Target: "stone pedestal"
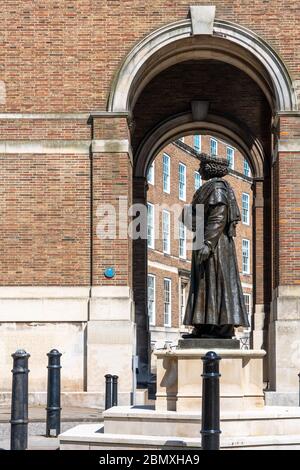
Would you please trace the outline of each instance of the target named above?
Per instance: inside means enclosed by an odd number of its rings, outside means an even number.
[[[178,349],[171,351],[156,351],[158,368],[157,387],[157,398],[154,406],[118,406],[105,411],[103,415],[105,423],[80,425],[59,436],[61,450],[115,450],[144,449],[201,450],[201,441],[200,432],[201,428],[202,362],[201,358],[206,354],[207,349]],[[300,408],[264,407],[262,387],[262,362],[265,352],[260,350],[217,349],[215,350],[222,358],[220,365],[221,377],[221,449],[300,449]]]
[[[175,411],[182,412],[191,411],[200,412],[202,404],[202,372],[203,364],[201,359],[207,353],[207,349],[178,349],[169,351],[156,351],[157,363],[157,381],[156,410],[163,411]],[[239,410],[245,410],[264,406],[263,381],[262,360],[265,355],[264,350],[213,349],[222,359],[220,363],[220,406],[222,411]]]

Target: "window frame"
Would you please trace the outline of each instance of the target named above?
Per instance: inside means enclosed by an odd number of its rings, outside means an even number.
[[[151,184],[152,185],[156,184],[155,183],[155,171],[154,160],[149,167],[148,169],[147,176],[147,183]],[[152,169],[152,179],[149,179],[149,174],[151,167]]]
[[[245,159],[247,158],[244,158],[243,171],[244,176],[249,177],[250,177],[250,166],[247,160]],[[247,172],[246,173],[245,168],[247,168]]]
[[[249,226],[250,224],[250,197],[249,193],[243,192],[242,195],[242,223],[245,225]],[[247,196],[248,205],[247,212],[247,218],[245,222],[244,218],[244,211],[246,211],[246,209],[244,207],[244,196]]]
[[[186,201],[186,195],[187,177],[187,168],[185,164],[181,162],[179,162],[178,167],[178,198],[182,201]],[[180,172],[180,168],[183,168],[184,170],[183,174],[184,176],[184,182],[182,183],[182,180],[181,182],[180,177],[182,173]],[[181,184],[184,184],[183,185],[183,195],[181,198]]]
[[[167,153],[163,153],[163,166],[162,170],[163,186],[163,192],[170,194],[170,186],[171,172],[170,157]],[[168,162],[168,174],[165,173],[165,166],[164,162],[166,158]],[[167,184],[165,189],[165,174],[166,176],[166,180]]]
[[[210,153],[212,157],[217,156],[218,156],[218,140],[214,138],[211,137],[210,140]],[[212,152],[212,142],[215,142],[216,152],[214,155]]]
[[[226,155],[227,161],[229,161],[228,156],[228,151],[231,151],[232,153],[232,165],[229,164],[229,168],[233,170],[234,170],[235,160],[235,150],[234,148],[230,146],[226,146]]]
[[[171,327],[172,325],[172,280],[169,278],[164,278],[163,280],[164,284],[163,293],[163,302],[164,308],[163,312],[164,316],[163,318],[164,322],[164,327]],[[165,320],[166,320],[165,304],[166,306],[165,297],[165,291],[166,293],[165,286],[165,282],[166,280],[169,286],[169,304],[168,302],[169,308],[169,320],[168,324]]]
[[[243,292],[244,302],[245,300],[245,297],[248,297],[249,301],[248,306],[249,304],[249,312],[247,312],[248,317],[249,321],[250,327],[244,329],[245,332],[250,332],[251,330],[251,318],[252,298],[252,294],[250,293]],[[245,307],[247,305],[245,301]]]
[[[248,275],[250,274],[250,240],[248,239],[244,239],[243,237],[242,242],[242,273]],[[248,258],[247,256],[248,261],[247,266],[247,270],[244,269],[244,242],[247,242],[248,252]]]
[[[196,192],[202,185],[202,180],[201,176],[198,171],[194,171],[194,188]],[[199,187],[196,187],[196,175],[198,179],[199,177]]]
[[[154,274],[150,273],[147,276],[147,299],[148,311],[149,323],[151,326],[155,326],[156,324],[156,277]],[[152,316],[150,316],[149,309],[149,278],[152,278],[153,280],[153,307]]]
[[[163,253],[166,254],[170,254],[171,250],[171,235],[170,237],[171,231],[171,216],[170,211],[164,209],[162,212],[162,233]],[[169,216],[168,217],[168,226],[167,239],[165,239],[165,215]],[[168,250],[165,249],[165,240],[167,240],[168,246]]]
[[[185,260],[187,256],[187,252],[186,245],[187,238],[186,227],[182,221],[179,221],[178,227],[179,229],[179,251],[179,258]],[[183,253],[181,256],[181,245],[180,243],[182,239],[183,241]],[[183,227],[184,238],[181,238],[181,230]]]
[[[155,247],[155,205],[150,202],[147,202],[147,248],[154,249]],[[149,243],[149,207],[151,207],[152,213],[152,243]]]
[[[193,140],[193,142],[194,150],[200,153],[202,148],[202,138],[201,134],[195,134]],[[199,144],[199,146],[196,145],[196,139],[198,140]]]

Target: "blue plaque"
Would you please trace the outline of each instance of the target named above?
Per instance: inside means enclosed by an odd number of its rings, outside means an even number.
[[[104,274],[106,278],[113,278],[115,275],[115,269],[113,267],[109,267],[105,269]]]

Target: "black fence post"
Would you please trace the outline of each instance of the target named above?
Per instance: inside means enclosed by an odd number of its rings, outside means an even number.
[[[201,420],[202,424],[201,434],[202,440],[201,446],[203,450],[219,450],[220,446],[220,436],[221,432],[220,427],[220,399],[219,380],[220,376],[219,371],[219,362],[221,358],[213,351],[209,351],[202,359],[203,363],[203,371],[202,378],[203,376],[202,399],[202,416]]]
[[[117,406],[118,404],[118,377],[117,375],[113,375],[113,387],[112,406]]]
[[[26,450],[28,446],[28,372],[29,374],[28,365],[28,358],[31,356],[23,350],[18,350],[11,356],[13,357],[12,382],[11,421],[11,441],[10,446],[11,450]]]
[[[112,407],[112,401],[113,399],[112,394],[113,376],[110,374],[106,374],[105,377],[105,410],[106,410]]]
[[[51,431],[55,429],[55,437],[60,434],[61,424],[61,370],[60,359],[62,354],[58,350],[54,349],[47,353],[48,359],[48,367],[47,400],[47,405],[46,409],[47,413],[46,422],[46,437],[51,437]]]

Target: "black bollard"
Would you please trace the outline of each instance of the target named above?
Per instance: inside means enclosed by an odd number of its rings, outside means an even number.
[[[202,399],[202,427],[201,431],[202,441],[201,446],[203,450],[219,450],[220,446],[220,401],[219,380],[220,376],[219,371],[219,362],[221,358],[213,351],[209,351],[202,359],[203,363],[203,371],[202,378],[203,376]]]
[[[47,413],[46,424],[46,437],[51,437],[51,431],[55,431],[54,437],[60,435],[61,421],[61,400],[60,396],[61,392],[60,374],[61,370],[60,359],[62,354],[58,350],[54,349],[47,354],[48,358],[48,373],[47,396],[47,405],[46,409]]]
[[[111,374],[106,374],[105,377],[105,410],[106,410],[112,407],[113,399],[112,395],[113,377]]]
[[[29,374],[28,365],[28,358],[31,356],[23,350],[18,350],[11,356],[13,357],[12,382],[11,421],[11,442],[10,446],[11,450],[26,450],[28,446],[28,372]]]
[[[112,406],[117,406],[118,404],[118,377],[117,375],[113,375],[113,385],[112,402]]]

